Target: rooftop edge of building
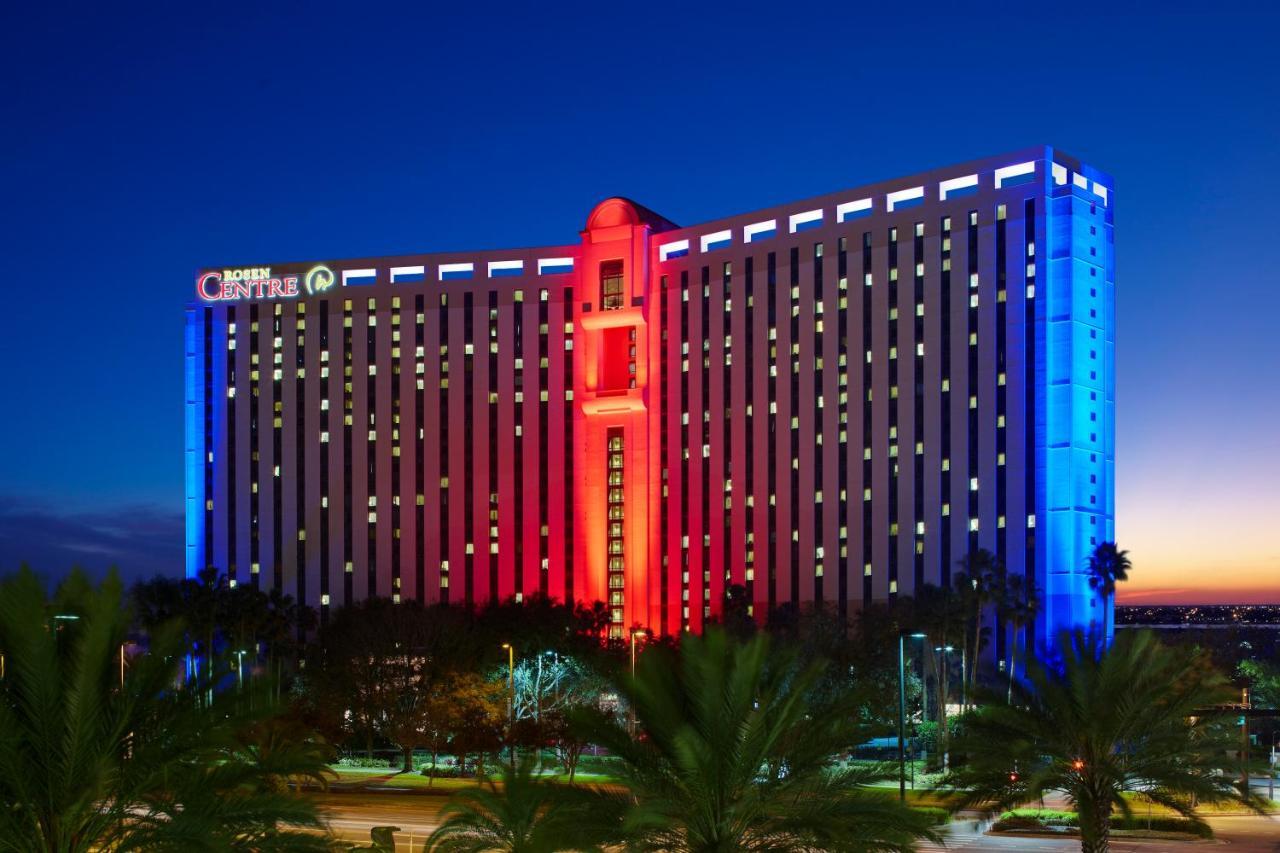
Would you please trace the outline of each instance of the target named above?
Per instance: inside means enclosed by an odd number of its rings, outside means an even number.
[[[978,186],[987,175],[998,190],[1003,180],[1038,179],[1047,187],[1071,183],[1095,194],[1109,207],[1115,182],[1107,173],[1049,145],[1038,145],[871,183],[684,226],[680,226],[655,211],[624,196],[611,196],[597,203],[588,214],[584,234],[593,228],[643,224],[664,237],[660,260],[695,252],[693,237],[701,236],[697,250],[707,252],[706,242],[722,249],[738,230],[741,242],[750,242],[753,234],[781,232],[783,223],[792,234],[814,220],[822,225],[829,208],[834,222],[841,223],[857,215],[893,213],[896,205],[922,198],[932,188],[943,201],[951,194]],[[344,283],[370,283],[383,277],[382,266],[390,282],[553,275],[571,272],[582,246],[579,242],[558,245],[412,253],[407,254],[216,265],[197,268],[197,280],[211,271],[284,267],[287,275],[303,276],[309,268],[335,266]],[[686,242],[677,252],[665,252],[665,246],[677,245]],[[194,298],[188,305],[196,307],[210,302]],[[435,277],[427,276],[427,266],[434,267]],[[1041,162],[1053,164],[1049,169],[1038,169]]]

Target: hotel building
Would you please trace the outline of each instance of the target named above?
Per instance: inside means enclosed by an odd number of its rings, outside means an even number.
[[[1035,638],[1102,618],[1103,609],[1087,584],[1086,559],[1094,544],[1114,538],[1114,198],[1110,177],[1053,148],[1039,147],[685,227],[624,198],[609,198],[592,209],[576,239],[553,247],[202,269],[186,321],[186,562],[189,575],[212,565],[238,582],[279,589],[327,613],[370,595],[475,604],[537,594],[609,605],[616,637],[639,625],[664,634],[697,629],[720,612],[729,585],[742,585],[758,619],[778,605],[826,606],[842,613],[949,580],[958,560],[977,546],[996,552],[1044,596]]]

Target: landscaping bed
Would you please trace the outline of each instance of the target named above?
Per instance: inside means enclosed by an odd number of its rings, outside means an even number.
[[[1209,839],[1213,837],[1212,829],[1205,823],[1178,816],[1160,815],[1135,815],[1129,818],[1118,815],[1111,818],[1111,831],[1114,837],[1145,837]],[[1079,819],[1077,813],[1068,811],[1031,809],[1016,809],[1002,814],[992,827],[994,833],[1041,833],[1071,835],[1079,835]]]

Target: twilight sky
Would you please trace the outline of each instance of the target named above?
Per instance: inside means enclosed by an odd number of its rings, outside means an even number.
[[[1054,144],[1115,176],[1118,274],[1118,538],[1137,566],[1121,602],[1280,601],[1280,274],[1272,256],[1280,236],[1280,72],[1274,59],[1280,14],[1267,6],[1213,5],[1201,16],[1169,11],[1180,4],[1056,4],[1056,14],[1017,4],[605,4],[554,12],[535,4],[415,4],[393,12],[365,4],[90,5],[20,3],[0,31],[0,240],[5,298],[0,317],[0,572],[26,560],[48,575],[117,562],[128,577],[181,572],[182,314],[198,266],[572,242],[599,198],[626,194],[683,225],[1039,143]]]

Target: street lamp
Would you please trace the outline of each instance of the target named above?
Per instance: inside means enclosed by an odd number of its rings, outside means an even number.
[[[243,677],[243,657],[246,652],[242,649],[237,649],[235,653],[237,657],[237,665],[238,687],[242,691],[244,684]]]
[[[950,645],[933,648],[936,653],[940,651],[943,655],[942,671],[940,675],[942,687],[941,695],[942,705],[937,711],[938,737],[938,743],[949,742],[945,729],[947,718],[947,706],[949,698],[949,654],[955,649]],[[944,771],[949,767],[949,754],[944,750],[942,757],[942,767]]]
[[[632,629],[630,636],[630,674],[634,680],[637,655],[637,638],[645,636],[646,632],[642,629]]]
[[[898,732],[898,744],[900,801],[905,802],[906,781],[905,762],[905,640],[908,636],[913,639],[924,639],[926,635],[920,632],[899,632],[898,657],[899,697]]]
[[[637,650],[637,637],[643,636],[646,633],[641,629],[633,629],[630,633],[630,673],[632,681],[634,683],[636,666]],[[635,738],[636,719],[635,715],[634,702],[629,702],[629,726],[631,737]]]
[[[508,652],[508,663],[509,667],[508,680],[508,735],[510,739],[509,756],[512,765],[515,765],[514,746],[514,652],[514,646],[509,643],[503,643],[501,647]]]

